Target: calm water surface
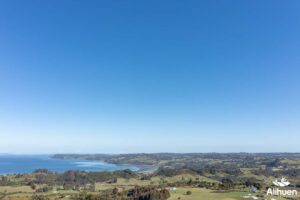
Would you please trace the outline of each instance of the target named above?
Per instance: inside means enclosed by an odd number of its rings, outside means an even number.
[[[0,174],[26,173],[30,173],[37,169],[41,168],[45,168],[50,171],[57,172],[61,172],[69,170],[97,171],[109,171],[129,169],[136,171],[139,169],[137,166],[129,165],[118,165],[110,164],[98,161],[76,160],[68,160],[52,159],[51,156],[45,155],[40,156],[34,155],[35,156],[23,155],[0,155]]]

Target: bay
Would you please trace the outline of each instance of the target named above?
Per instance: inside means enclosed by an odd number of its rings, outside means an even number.
[[[130,165],[117,165],[103,162],[99,161],[75,160],[69,160],[55,159],[51,158],[51,155],[0,155],[0,174],[9,174],[28,173],[32,173],[34,170],[43,168],[53,172],[63,172],[69,170],[92,171],[111,171],[129,169],[133,171],[139,170],[138,166]]]

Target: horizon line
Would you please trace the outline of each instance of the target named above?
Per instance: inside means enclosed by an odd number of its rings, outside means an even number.
[[[275,152],[146,152],[148,153],[144,152],[124,153],[101,153],[97,152],[91,153],[74,153],[70,152],[66,153],[0,153],[0,156],[5,155],[25,155],[23,156],[29,155],[27,156],[34,155],[38,156],[47,155],[71,155],[69,154],[76,155],[102,155],[121,155],[140,154],[299,154],[300,152],[283,152],[277,151],[279,152],[273,151]]]

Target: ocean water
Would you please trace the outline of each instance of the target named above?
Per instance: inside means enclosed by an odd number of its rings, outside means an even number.
[[[41,168],[45,168],[50,171],[57,172],[63,172],[69,170],[95,171],[111,171],[129,169],[136,171],[140,169],[136,166],[132,165],[116,165],[103,162],[99,161],[75,160],[68,160],[54,159],[47,155],[0,155],[0,174],[28,173],[30,173],[37,169]]]

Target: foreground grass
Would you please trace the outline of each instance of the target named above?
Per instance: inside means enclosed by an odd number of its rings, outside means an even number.
[[[183,188],[178,188],[174,191],[170,191],[171,195],[171,197],[167,200],[245,200],[247,199],[243,197],[249,193],[247,192],[240,191],[234,192],[227,192],[213,191],[208,189],[198,188],[191,188],[185,187]],[[279,200],[287,200],[287,198],[275,196],[268,196],[267,199],[268,200],[274,199]],[[187,191],[189,191],[192,193],[189,195],[187,195]],[[300,197],[297,197],[293,199],[299,200],[300,198]],[[260,200],[265,198],[259,198]],[[252,200],[249,198],[248,198],[248,199]]]
[[[174,191],[171,191],[171,198],[170,196],[169,200],[215,200],[240,200],[244,199],[241,197],[245,195],[248,193],[244,192],[218,192],[218,193],[211,190],[199,188],[178,188]],[[187,195],[187,191],[191,191],[191,195]]]
[[[217,191],[202,188],[184,187],[180,187],[175,190],[170,190],[171,197],[167,200],[245,200],[244,196],[248,194],[248,192],[242,191],[227,192]],[[13,200],[30,200],[31,195],[33,195],[33,191],[28,188],[23,186],[17,187],[6,187],[0,187],[0,191],[6,190],[9,193],[4,193],[0,192],[0,199]],[[61,196],[60,199],[68,199],[73,194],[78,194],[78,191],[66,190],[61,190],[54,193],[51,191],[40,194],[46,196],[51,200],[57,199],[58,196]],[[98,183],[97,186],[98,191],[114,188],[117,184],[113,186],[113,185],[104,184]],[[269,200],[273,198],[277,200],[284,200],[284,198],[276,197],[268,197],[267,199]],[[132,188],[132,186],[127,185],[122,189],[127,189]],[[128,183],[137,183],[132,180]],[[190,195],[186,195],[189,190],[191,193]],[[97,192],[94,193],[97,194]]]
[[[32,193],[35,191],[33,190],[28,186],[1,186],[0,189],[0,193]]]

